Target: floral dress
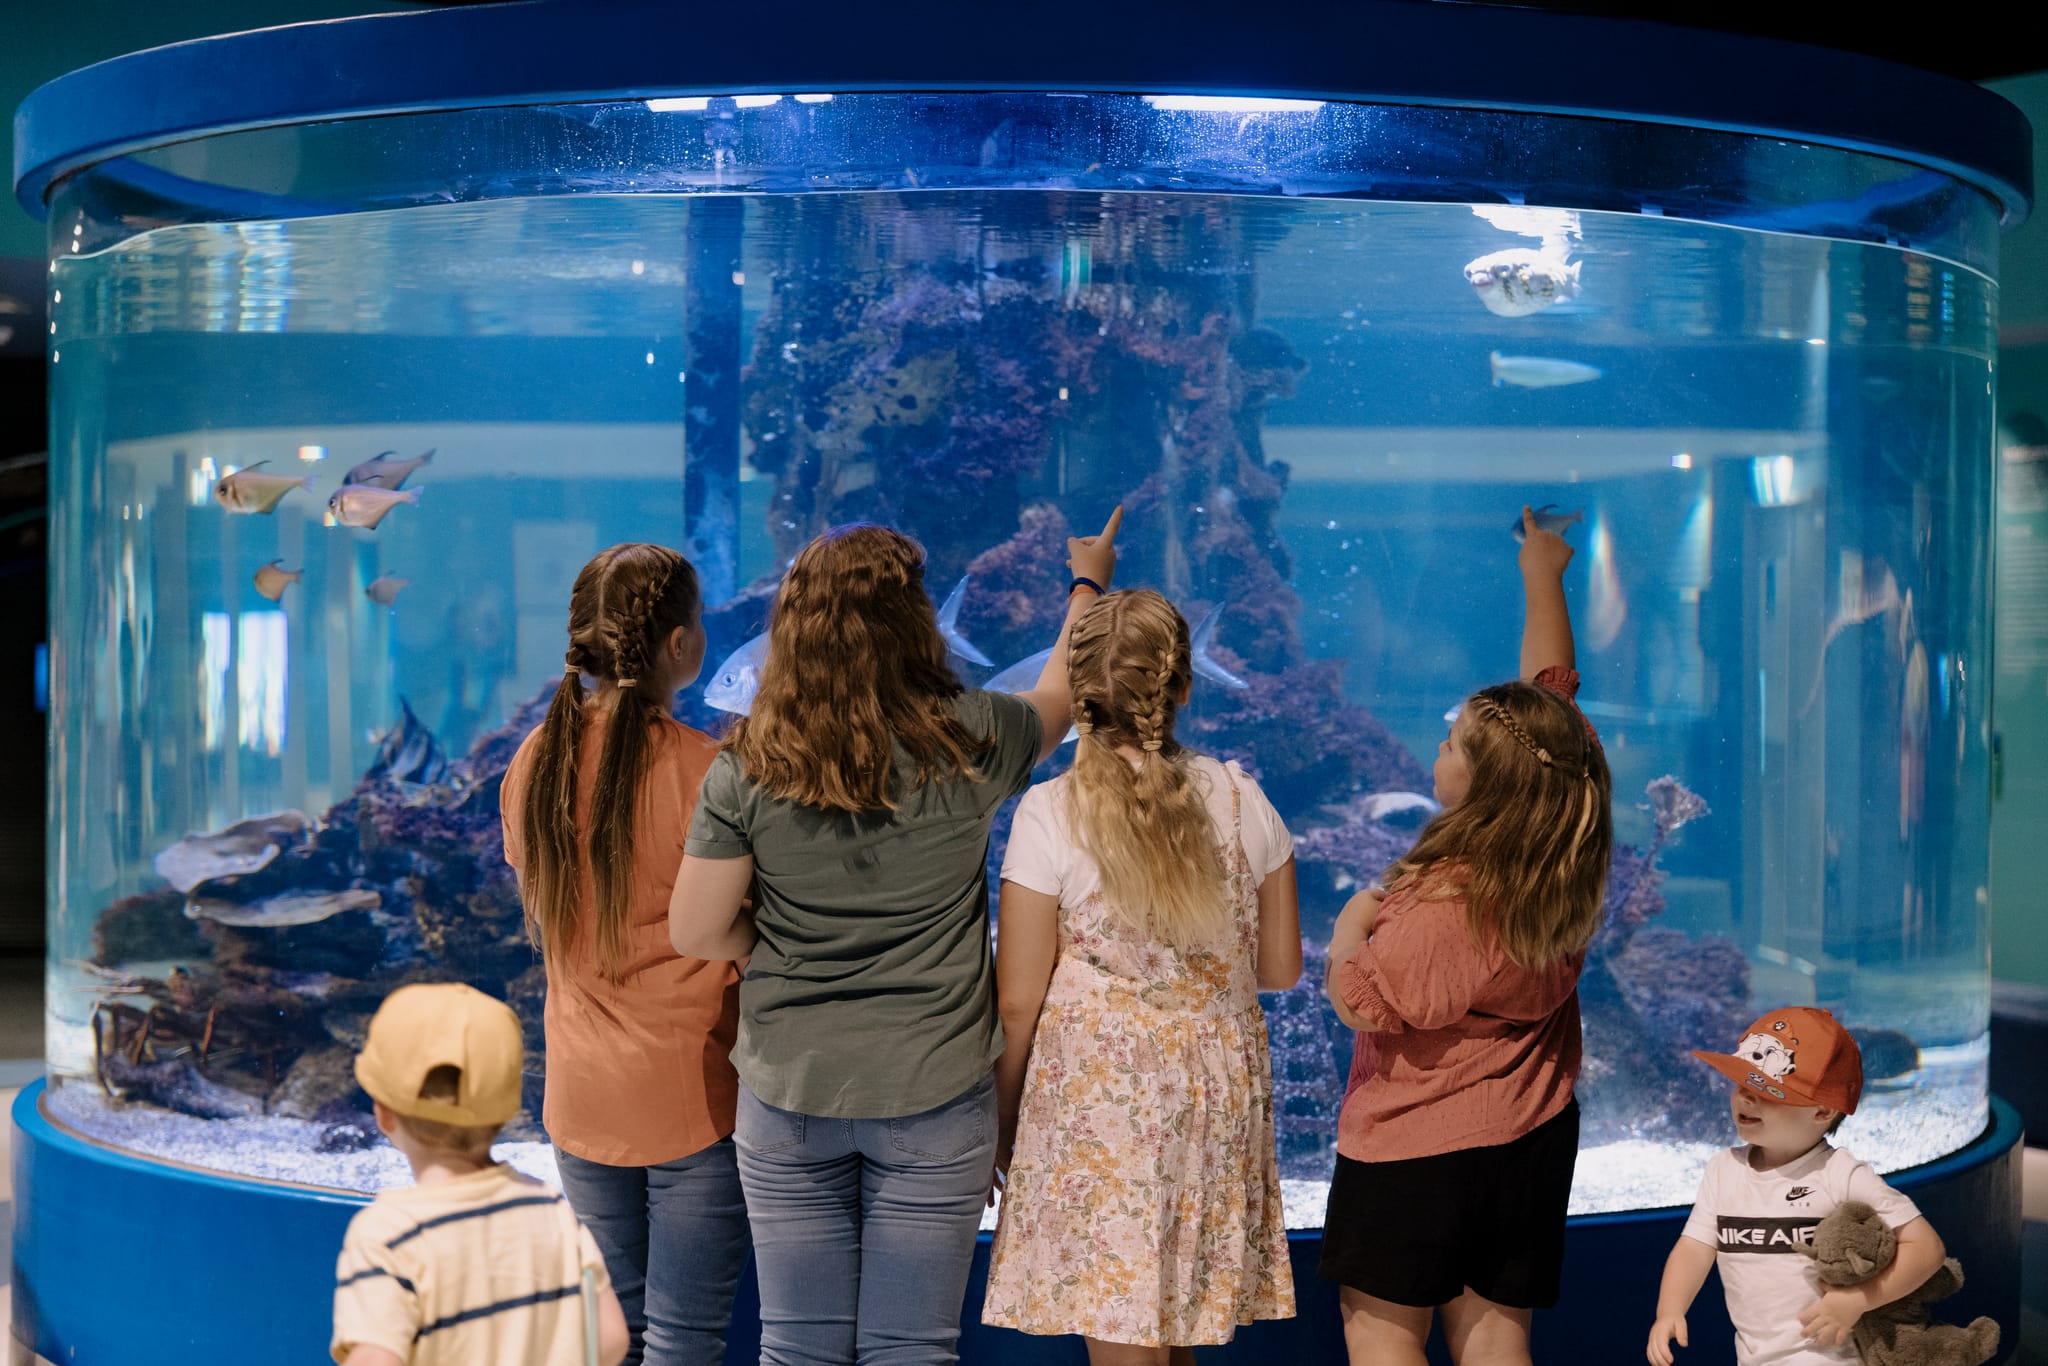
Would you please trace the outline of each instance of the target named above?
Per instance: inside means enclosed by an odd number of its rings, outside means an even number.
[[[1294,1297],[1281,1202],[1267,1033],[1255,982],[1259,880],[1246,855],[1240,787],[1249,788],[1265,816],[1272,812],[1254,783],[1233,766],[1197,759],[1228,791],[1230,837],[1219,842],[1232,900],[1235,937],[1228,958],[1202,950],[1186,956],[1126,925],[1094,890],[1074,904],[1060,897],[1058,958],[1037,1026],[989,1274],[982,1321],[1038,1334],[1082,1334],[1099,1340],[1150,1346],[1229,1342],[1238,1325],[1294,1314]],[[1043,801],[1041,823],[1065,806],[1062,779],[1026,795]],[[1278,867],[1291,853],[1291,841],[1267,862]]]

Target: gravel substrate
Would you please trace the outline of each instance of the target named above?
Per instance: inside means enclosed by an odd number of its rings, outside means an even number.
[[[51,1087],[43,1101],[52,1118],[92,1139],[137,1154],[238,1175],[369,1194],[411,1179],[404,1158],[385,1143],[356,1153],[322,1154],[315,1149],[325,1126],[278,1117],[207,1121],[138,1104],[116,1104],[91,1083],[71,1082]],[[1927,1053],[1921,1071],[1865,1098],[1860,1111],[1846,1122],[1836,1141],[1871,1159],[1878,1172],[1900,1171],[1951,1153],[1980,1134],[1988,1117],[1982,1096],[1984,1047],[1973,1046]],[[1718,1146],[1635,1139],[1582,1149],[1577,1167],[1570,1212],[1584,1214],[1690,1205],[1701,1172]],[[1296,1231],[1321,1228],[1329,1188],[1326,1181],[1283,1180],[1282,1189],[1286,1226]],[[496,1157],[551,1185],[557,1180],[552,1147],[531,1142],[497,1144]],[[995,1210],[984,1211],[982,1228],[994,1228]]]

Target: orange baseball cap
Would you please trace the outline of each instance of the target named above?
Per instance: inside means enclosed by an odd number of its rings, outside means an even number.
[[[369,1023],[366,1042],[353,1067],[357,1080],[369,1095],[398,1113],[411,1118],[467,1127],[497,1126],[511,1119],[521,1106],[524,1051],[520,1021],[508,1005],[462,983],[404,985],[388,996]],[[419,1093],[428,1074],[442,1065],[461,1071],[455,1101],[423,1099]]]
[[[1820,1106],[1846,1114],[1854,1112],[1862,1091],[1863,1073],[1859,1047],[1847,1029],[1826,1010],[1813,1007],[1785,1007],[1754,1021],[1732,1055],[1694,1050],[1694,1056],[1771,1102]]]

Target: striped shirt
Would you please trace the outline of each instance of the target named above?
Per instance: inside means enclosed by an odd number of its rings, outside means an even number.
[[[584,1360],[582,1271],[594,1267],[596,1288],[609,1287],[601,1253],[560,1194],[500,1163],[462,1178],[383,1191],[351,1220],[338,1262],[331,1355],[340,1363],[358,1343],[381,1347],[414,1366],[571,1366]]]

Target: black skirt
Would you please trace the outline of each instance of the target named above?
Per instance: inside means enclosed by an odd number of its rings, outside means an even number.
[[[1555,1116],[1508,1143],[1396,1161],[1360,1162],[1338,1155],[1326,1213],[1320,1276],[1377,1298],[1412,1307],[1437,1306],[1458,1298],[1467,1288],[1493,1303],[1516,1308],[1548,1308],[1557,1301],[1568,1204],[1578,1147],[1579,1111],[1575,1098]]]

